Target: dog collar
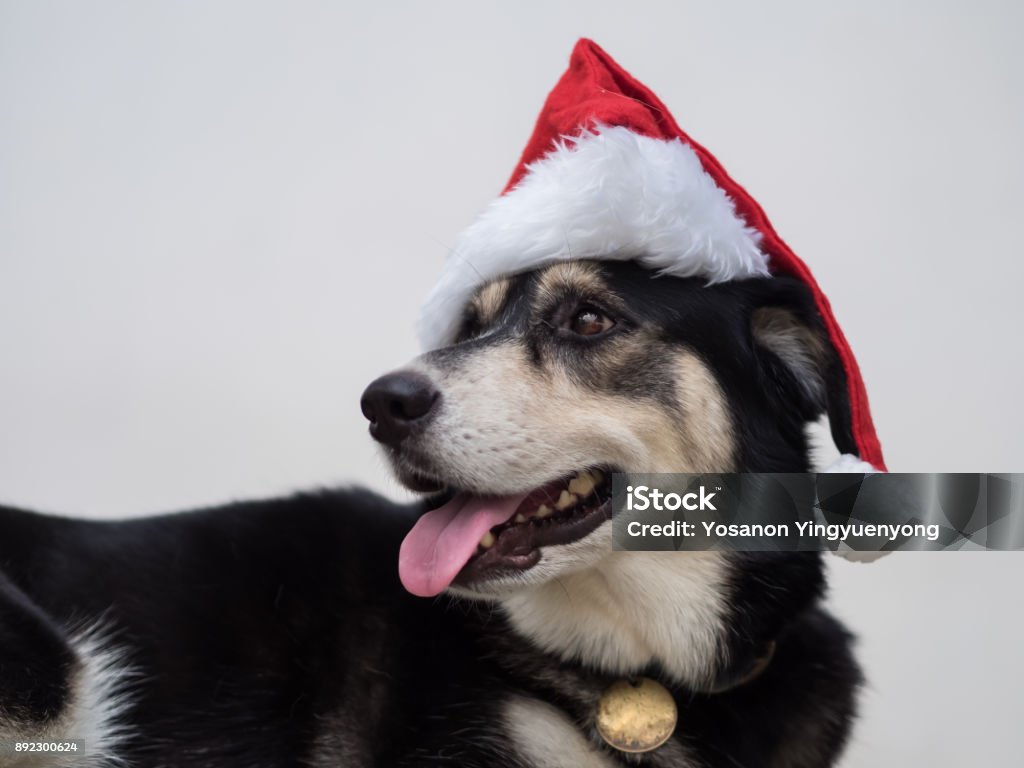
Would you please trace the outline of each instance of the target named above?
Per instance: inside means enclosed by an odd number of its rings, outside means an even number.
[[[674,734],[678,721],[678,707],[672,693],[663,685],[654,679],[643,677],[615,681],[598,698],[595,720],[597,731],[606,744],[619,751],[634,754],[650,752],[662,746]],[[768,667],[775,653],[776,644],[772,640],[765,649],[739,677],[714,687],[708,693],[715,695],[727,692],[748,684],[761,675]]]

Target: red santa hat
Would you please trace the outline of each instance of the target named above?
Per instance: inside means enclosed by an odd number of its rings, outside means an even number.
[[[829,414],[833,435],[840,450],[861,460],[838,465],[842,470],[885,469],[858,365],[825,297],[808,268],[777,234],[757,202],[730,177],[711,154],[685,134],[656,95],[631,76],[594,42],[582,38],[574,47],[567,70],[547,98],[525,150],[504,191],[457,240],[438,283],[424,304],[420,325],[422,343],[429,349],[452,342],[465,306],[477,288],[494,278],[570,259],[634,260],[665,275],[703,277],[711,283],[777,274],[796,277],[809,287],[843,370],[838,403],[830,403]]]

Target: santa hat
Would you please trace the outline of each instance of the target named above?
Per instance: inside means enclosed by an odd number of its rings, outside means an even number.
[[[858,365],[824,295],[809,270],[776,233],[759,205],[731,178],[712,155],[683,132],[661,101],[592,41],[581,38],[572,52],[568,69],[548,97],[524,152],[504,191],[459,238],[421,315],[421,339],[428,350],[452,342],[465,307],[476,289],[493,278],[571,259],[634,260],[665,275],[702,277],[712,282],[779,274],[801,279],[812,293],[841,366],[828,409],[832,430],[838,449],[861,460],[842,464],[843,471],[864,471],[864,463],[883,471],[884,464]]]

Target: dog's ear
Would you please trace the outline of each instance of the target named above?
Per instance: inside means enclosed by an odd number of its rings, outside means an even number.
[[[860,450],[854,435],[847,373],[822,319],[811,291],[803,282],[793,278],[777,276],[752,282],[753,300],[750,306],[750,330],[760,375],[758,383],[781,417],[804,422],[812,421],[827,413],[831,433],[836,446],[842,454],[859,456]]]
[[[828,384],[835,361],[835,356],[810,292],[801,282],[787,278],[774,277],[759,282],[750,313],[750,331],[763,379],[762,385],[769,397],[781,407],[792,408],[797,405],[801,419],[810,421],[818,418],[828,407]]]

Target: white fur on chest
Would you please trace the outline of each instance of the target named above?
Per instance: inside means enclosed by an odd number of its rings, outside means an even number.
[[[612,552],[594,568],[567,573],[537,587],[518,592],[500,600],[514,628],[540,648],[567,661],[581,662],[612,674],[632,674],[656,662],[680,682],[697,685],[709,681],[723,660],[728,604],[728,566],[721,552],[663,553]],[[545,558],[558,555],[554,552],[545,552]]]
[[[515,745],[514,753],[523,757],[532,768],[615,768],[618,764],[588,742],[567,716],[553,706],[537,700],[514,696],[505,706],[504,717],[506,732]]]

